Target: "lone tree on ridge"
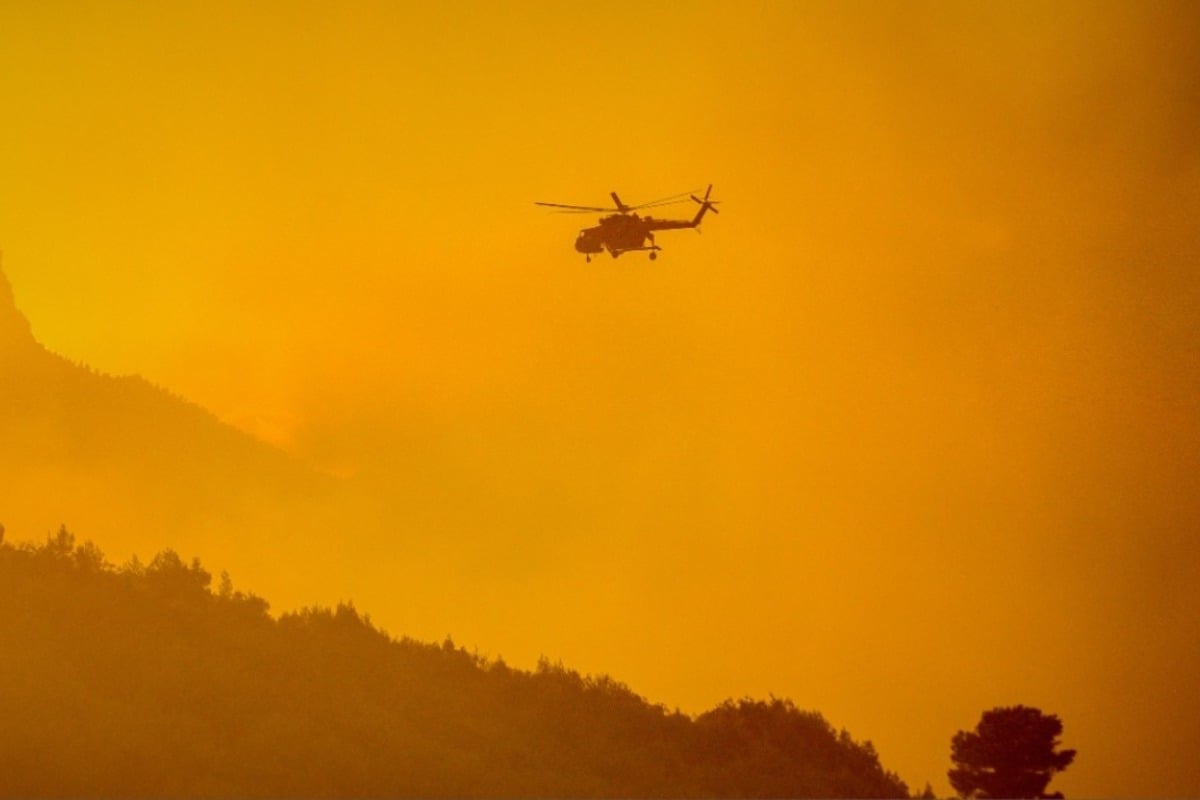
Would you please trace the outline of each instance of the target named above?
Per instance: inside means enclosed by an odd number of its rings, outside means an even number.
[[[1076,750],[1058,750],[1063,724],[1057,716],[1044,714],[1038,709],[1019,705],[993,709],[984,713],[974,732],[959,731],[951,741],[951,758],[954,766],[947,774],[953,787],[963,798],[1033,798],[1062,797],[1061,793],[1045,794],[1046,788],[1055,773],[1062,771],[1074,761]]]

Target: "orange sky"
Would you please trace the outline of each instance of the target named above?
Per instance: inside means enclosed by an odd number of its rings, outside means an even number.
[[[884,765],[946,794],[949,738],[993,705],[1027,703],[1061,715],[1078,761],[1053,785],[1071,795],[1197,795],[1200,777],[1191,749],[1200,736],[1200,590],[1196,585],[1200,520],[1200,235],[1200,15],[1184,4],[455,3],[209,3],[0,2],[0,247],[19,302],[46,346],[106,372],[137,372],[331,472],[379,486],[402,531],[359,554],[361,586],[335,586],[393,632],[459,641],[527,667],[541,654],[622,679],[648,697],[695,712],[731,695],[786,695],[877,745]],[[704,233],[666,232],[655,264],[635,254],[584,264],[570,243],[591,217],[545,215],[532,200],[599,205],[614,188],[629,203],[711,184],[723,205]],[[395,590],[395,562],[437,576],[435,595]],[[251,590],[268,579],[236,575]]]

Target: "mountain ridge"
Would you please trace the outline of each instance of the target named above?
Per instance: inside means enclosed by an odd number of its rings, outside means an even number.
[[[127,385],[135,385],[159,395],[165,400],[207,417],[221,426],[265,447],[292,458],[275,446],[224,422],[212,411],[172,390],[154,383],[139,374],[112,374],[99,371],[81,362],[74,361],[49,349],[36,338],[29,320],[16,303],[15,292],[0,263],[0,354],[7,352],[11,358],[15,357],[26,361],[10,362],[4,365],[13,371],[6,382],[10,384],[22,375],[15,370],[31,367],[26,359],[37,358],[47,359],[40,365],[40,369],[78,370],[106,381],[123,382]]]

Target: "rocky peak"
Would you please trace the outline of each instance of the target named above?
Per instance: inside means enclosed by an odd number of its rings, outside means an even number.
[[[2,265],[0,265],[0,348],[4,348],[33,343],[33,338],[28,320],[17,307],[11,285],[3,271]]]

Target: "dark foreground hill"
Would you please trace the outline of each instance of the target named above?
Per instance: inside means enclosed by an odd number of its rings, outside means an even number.
[[[780,700],[728,702],[695,718],[654,706],[610,678],[593,678],[547,663],[531,673],[479,658],[450,643],[434,645],[390,638],[350,606],[302,611],[273,619],[263,599],[232,590],[226,577],[213,592],[209,573],[166,550],[149,563],[113,568],[92,544],[77,546],[65,530],[41,547],[0,543],[0,791],[4,796],[239,797],[559,796],[564,797],[878,797],[907,795],[905,784],[882,768],[873,748],[834,731],[821,716]]]

